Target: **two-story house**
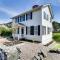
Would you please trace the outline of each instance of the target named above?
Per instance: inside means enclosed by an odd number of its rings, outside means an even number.
[[[46,4],[48,5],[44,5],[38,6],[40,5],[34,5],[31,10],[25,12],[14,17],[12,17],[12,21],[13,23],[12,22],[13,33],[12,34],[13,38],[17,38],[18,40],[22,38],[28,39],[29,40],[38,41],[42,43],[42,44],[46,44],[52,41],[52,20],[53,16],[51,6],[50,4]]]

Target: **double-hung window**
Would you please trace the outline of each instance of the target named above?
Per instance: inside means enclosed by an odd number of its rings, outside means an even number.
[[[40,25],[36,26],[34,26],[34,35],[40,35]]]
[[[15,22],[18,23],[19,23],[19,17],[17,17],[16,19],[15,17]]]
[[[51,30],[52,29],[48,27],[47,30],[47,34],[50,34]]]
[[[50,22],[52,22],[52,18],[50,16]]]
[[[31,19],[32,19],[32,12],[30,12],[26,14],[26,20]]]
[[[46,35],[46,26],[42,26],[42,35]]]
[[[34,35],[38,35],[38,26],[34,26]]]
[[[20,16],[20,22],[25,21],[25,15],[21,15],[23,16]]]
[[[46,13],[44,11],[44,19],[46,19]]]
[[[31,26],[30,29],[30,35],[34,35],[34,26]]]
[[[48,13],[47,15],[45,11],[44,13],[44,18],[45,20],[49,20],[49,18]]]

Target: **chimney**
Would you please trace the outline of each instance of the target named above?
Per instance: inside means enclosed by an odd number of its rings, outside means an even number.
[[[40,5],[35,5],[31,7],[34,9],[40,7],[38,6]]]

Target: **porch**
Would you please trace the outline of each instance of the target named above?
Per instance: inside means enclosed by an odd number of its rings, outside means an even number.
[[[21,23],[16,24],[18,23],[16,23],[14,29],[13,27],[13,31],[12,35],[14,39],[18,39],[18,40],[22,38],[24,38],[24,29],[25,25]]]

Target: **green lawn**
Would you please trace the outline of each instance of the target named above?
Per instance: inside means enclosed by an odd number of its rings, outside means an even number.
[[[60,42],[60,33],[53,33],[53,40],[57,42]]]
[[[60,49],[60,44],[57,44],[53,47],[56,49]]]
[[[60,47],[60,33],[53,33],[53,39],[56,43],[53,47],[53,49],[59,49]]]

